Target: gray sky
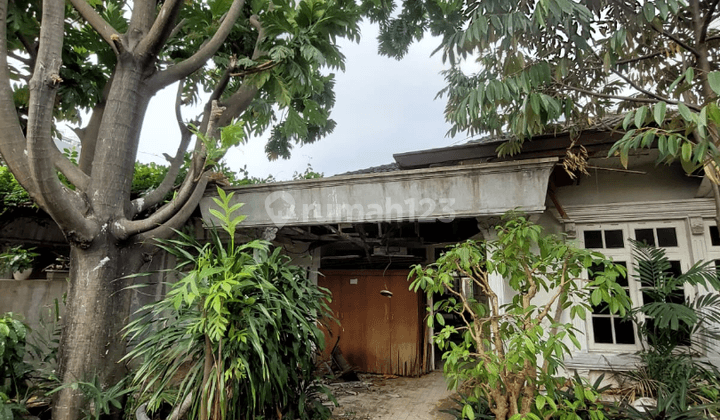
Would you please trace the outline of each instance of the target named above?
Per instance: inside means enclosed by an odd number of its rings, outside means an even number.
[[[314,144],[293,148],[292,159],[269,162],[264,153],[265,138],[257,138],[228,153],[227,162],[234,171],[246,164],[251,176],[264,177],[271,173],[278,180],[290,179],[295,171],[303,172],[308,164],[326,176],[393,162],[392,154],[397,153],[446,146],[464,141],[464,137],[449,138],[444,136],[450,127],[443,119],[444,99],[434,100],[436,93],[445,86],[440,72],[443,68],[440,55],[429,56],[440,40],[428,38],[412,46],[408,55],[401,61],[379,56],[377,52],[376,27],[363,23],[361,44],[350,43],[344,40],[340,43],[346,58],[346,73],[336,72],[336,105],[331,113],[338,125],[332,134]],[[173,154],[180,136],[173,114],[174,88],[158,94],[153,100],[145,120],[138,159],[145,162],[152,160],[162,162],[161,153]],[[186,120],[192,116],[194,111],[185,113]]]

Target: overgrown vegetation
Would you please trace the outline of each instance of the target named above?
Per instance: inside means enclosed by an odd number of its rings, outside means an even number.
[[[1,203],[0,214],[1,214],[10,208],[23,207],[31,207],[34,205],[27,192],[17,181],[13,175],[6,166],[0,166],[0,197]]]
[[[546,418],[557,416],[568,419],[579,418],[578,411],[587,411],[592,418],[602,418],[603,414],[595,389],[581,382],[573,384],[579,396],[571,401],[562,393],[567,379],[559,375],[564,357],[571,352],[565,341],[580,347],[571,319],[585,317],[593,304],[606,303],[612,312],[624,315],[629,308],[629,298],[615,279],[625,274],[625,269],[595,252],[574,247],[556,236],[542,235],[541,227],[530,223],[525,217],[513,217],[497,228],[497,240],[469,241],[451,247],[433,264],[426,267],[415,266],[410,274],[413,289],[426,291],[429,297],[436,293],[449,292],[450,297],[436,302],[433,308],[435,316],[430,319],[440,330],[433,339],[443,352],[444,370],[452,387],[462,384],[469,391],[461,415],[473,420],[478,401],[485,400],[495,419]],[[503,304],[493,276],[502,276],[516,293],[511,301]],[[462,326],[446,325],[442,313],[456,314],[462,321]],[[591,267],[601,267],[602,272],[595,272],[592,281],[583,280],[583,274]]]
[[[708,343],[720,338],[720,295],[711,291],[720,289],[716,268],[712,262],[699,262],[680,275],[673,274],[671,264],[663,249],[633,242],[637,281],[642,285],[643,304],[633,310],[630,314],[646,347],[639,353],[642,363],[640,368],[624,376],[634,384],[637,395],[654,398],[658,404],[645,412],[640,412],[627,405],[623,411],[629,418],[650,419],[678,418],[689,419],[704,419],[720,415],[720,372],[715,366],[700,361],[698,356],[706,353],[717,355],[717,350],[707,347]],[[701,295],[690,297],[683,297],[684,286],[700,289]]]
[[[128,326],[127,335],[137,344],[127,357],[140,364],[132,380],[140,393],[139,401],[148,403],[149,411],[155,411],[166,401],[178,410],[189,410],[191,419],[244,419],[284,417],[306,419],[328,418],[330,412],[311,397],[319,391],[314,383],[314,353],[324,346],[324,336],[316,322],[331,314],[324,300],[329,298],[328,293],[310,283],[304,269],[291,265],[288,257],[280,254],[280,249],[272,250],[268,242],[257,240],[242,244],[235,244],[235,228],[245,217],[235,215],[241,204],[230,205],[231,196],[218,189],[219,197],[215,201],[220,210],[212,209],[228,239],[224,244],[217,229],[210,230],[210,242],[201,244],[194,237],[180,232],[177,240],[162,241],[160,247],[177,257],[178,265],[172,271],[180,277],[164,299],[142,309],[139,317]]]
[[[31,367],[24,359],[26,354],[28,327],[11,313],[6,313],[0,319],[0,420],[13,419],[14,414],[25,414],[26,410],[22,402],[28,398],[28,386],[27,381]]]
[[[642,301],[629,310],[629,299],[614,280],[625,275],[624,267],[613,264],[599,254],[575,248],[556,237],[542,235],[539,228],[518,217],[497,228],[497,239],[481,242],[470,241],[453,247],[427,268],[415,267],[411,275],[415,277],[411,287],[433,293],[448,291],[449,297],[435,302],[433,322],[440,331],[434,339],[443,352],[444,368],[452,387],[460,385],[459,409],[446,411],[459,419],[629,419],[648,420],[716,418],[720,413],[720,369],[702,360],[704,354],[717,354],[707,345],[720,337],[720,303],[718,271],[713,262],[699,262],[679,274],[662,249],[634,242],[634,278],[641,286]],[[579,344],[571,320],[576,317],[583,319],[588,311],[604,301],[610,311],[619,313],[635,324],[644,348],[639,354],[641,362],[636,370],[620,375],[624,399],[615,403],[602,403],[598,396],[610,389],[600,376],[592,385],[578,376],[568,379],[558,375],[563,359],[571,351],[562,341]],[[494,290],[490,275],[502,277],[516,293],[509,304],[498,305],[500,290]],[[642,410],[630,404],[637,397],[648,397],[654,402]],[[454,313],[463,321],[460,326],[447,325],[443,313]],[[700,291],[695,296],[686,296],[684,289]],[[585,271],[591,280],[580,279]]]

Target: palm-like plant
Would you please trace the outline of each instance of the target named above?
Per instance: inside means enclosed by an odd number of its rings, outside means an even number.
[[[637,326],[643,342],[649,346],[639,353],[643,365],[635,371],[626,374],[627,378],[642,386],[642,395],[656,398],[657,405],[644,411],[639,411],[626,404],[622,407],[621,417],[635,419],[705,419],[711,413],[716,416],[720,411],[720,373],[716,367],[699,361],[696,357],[708,339],[719,339],[720,335],[717,325],[720,321],[720,297],[713,289],[720,290],[720,282],[716,268],[712,262],[698,262],[684,273],[673,273],[672,266],[663,249],[632,241],[636,272],[635,279],[642,285],[643,304],[631,311],[630,315]],[[693,297],[684,297],[682,290],[686,284],[709,292]]]
[[[699,294],[692,299],[683,297],[682,289],[686,285],[701,288],[707,291],[720,290],[720,281],[717,270],[712,262],[698,262],[684,273],[677,275],[672,273],[672,266],[663,249],[633,241],[633,251],[636,268],[635,278],[641,285],[644,303],[632,311],[631,315],[638,326],[640,334],[655,353],[670,354],[680,346],[688,345],[697,352],[699,346],[708,339],[720,340],[720,295],[716,293]]]

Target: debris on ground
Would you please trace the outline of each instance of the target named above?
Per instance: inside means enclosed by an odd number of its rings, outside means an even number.
[[[399,377],[394,375],[382,375],[357,373],[359,381],[336,381],[326,384],[339,404],[336,408],[330,401],[325,402],[333,411],[332,420],[366,420],[389,419],[393,415],[392,409],[397,408],[402,399],[406,398],[419,388],[425,386],[422,380],[418,378]],[[428,408],[428,418],[435,419],[450,419],[453,417],[440,412],[440,410],[455,407],[455,403],[450,397],[434,403],[435,408]],[[417,403],[428,403],[428,401],[417,401]]]

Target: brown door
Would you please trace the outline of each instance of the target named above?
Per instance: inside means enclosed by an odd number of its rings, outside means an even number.
[[[321,270],[324,275],[319,277],[319,285],[327,288],[334,294],[330,307],[341,324],[331,324],[332,335],[328,340],[328,346],[330,350],[340,336],[339,346],[346,360],[360,371],[376,373],[415,376],[425,372],[425,330],[423,321],[425,310],[422,296],[409,290],[408,270]],[[390,291],[393,297],[387,297],[380,293],[384,290]]]

